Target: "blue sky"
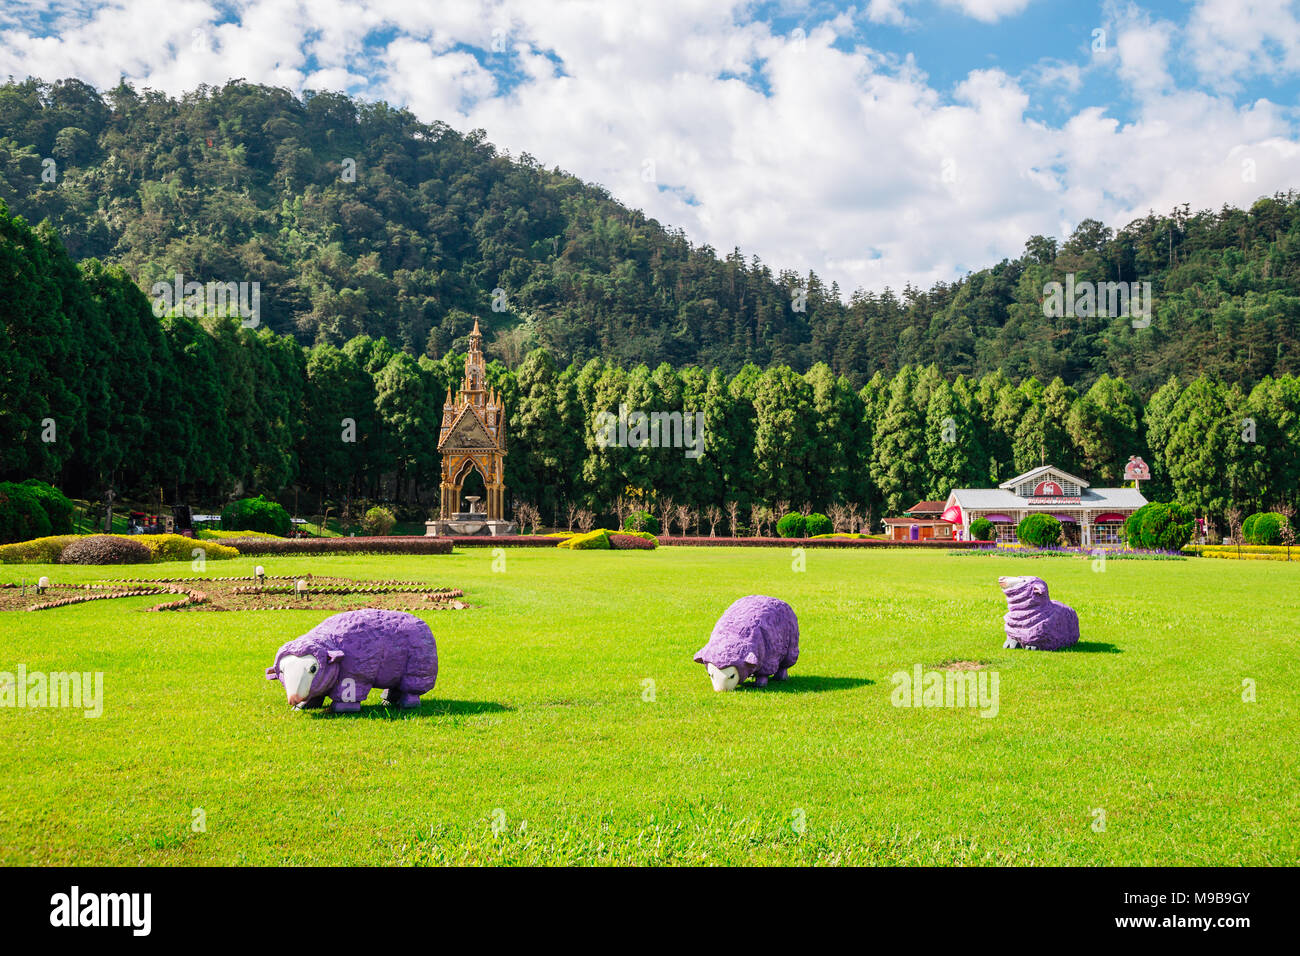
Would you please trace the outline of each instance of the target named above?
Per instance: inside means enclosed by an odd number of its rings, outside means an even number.
[[[1083,217],[1121,226],[1151,209],[1242,205],[1300,182],[1297,82],[1300,73],[1300,4],[1292,0],[1102,0],[865,0],[855,3],[712,0],[464,0],[424,5],[405,0],[243,0],[215,3],[198,0],[8,0],[0,11],[0,74],[80,77],[103,88],[119,78],[174,94],[237,76],[294,90],[337,89],[407,107],[425,120],[484,130],[499,147],[600,183],[618,198],[724,252],[736,246],[776,268],[813,269],[848,290],[946,281],[1019,252],[1030,234],[1067,235]]]

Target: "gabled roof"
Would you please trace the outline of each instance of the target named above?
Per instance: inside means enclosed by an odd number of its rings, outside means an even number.
[[[1135,488],[1087,488],[1082,490],[1079,504],[1042,506],[1042,510],[1071,510],[1077,508],[1097,509],[1102,508],[1135,509],[1147,503],[1147,499]],[[1028,500],[1007,489],[953,489],[948,500],[961,506],[964,511],[973,510],[1024,509]]]
[[[924,513],[930,513],[935,512],[940,513],[945,509],[946,503],[943,501],[920,501],[905,512],[905,514],[911,514],[919,512]]]
[[[476,407],[471,403],[464,406],[448,430],[446,437],[437,444],[440,451],[446,448],[477,450],[495,449],[499,447],[497,440],[493,439],[480,418]]]
[[[1090,483],[1053,465],[1043,465],[1026,472],[998,485],[1001,489],[1012,489],[1021,483],[1042,474],[1050,472],[1075,482],[1081,488],[1088,488]]]

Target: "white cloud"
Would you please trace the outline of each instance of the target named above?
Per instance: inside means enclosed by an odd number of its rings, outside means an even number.
[[[1205,81],[1221,89],[1236,89],[1239,80],[1256,75],[1275,76],[1300,72],[1300,20],[1294,0],[1200,0],[1192,11],[1187,28],[1187,40],[1193,64]]]
[[[1165,66],[1175,31],[1174,25],[1167,21],[1153,21],[1150,16],[1132,3],[1115,14],[1113,20],[1114,43],[1118,56],[1118,72],[1121,79],[1139,96],[1146,95],[1167,89],[1173,82]]]

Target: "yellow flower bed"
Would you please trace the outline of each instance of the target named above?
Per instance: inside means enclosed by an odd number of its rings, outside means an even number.
[[[1184,553],[1213,558],[1268,560],[1288,560],[1288,548],[1284,545],[1243,545],[1239,548],[1235,545],[1188,545],[1183,548]],[[1291,560],[1300,560],[1300,546],[1293,546],[1290,550]]]

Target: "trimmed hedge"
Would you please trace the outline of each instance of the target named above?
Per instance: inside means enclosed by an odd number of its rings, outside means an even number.
[[[208,560],[226,560],[238,557],[240,552],[236,548],[222,545],[211,541],[201,541],[175,534],[129,536],[126,540],[134,540],[143,543],[149,550],[153,562],[181,561],[194,561],[193,550],[203,550],[203,557]]]
[[[451,539],[425,536],[387,537],[278,538],[231,538],[218,540],[218,544],[234,548],[243,556],[348,553],[422,554],[451,554],[453,544]],[[485,535],[483,539],[485,544],[498,541]]]
[[[642,511],[632,511],[625,520],[623,526],[623,531],[645,531],[657,536],[662,529],[657,517],[650,512]]]
[[[0,544],[24,541],[51,536],[53,529],[52,524],[37,492],[27,485],[5,482],[0,484]]]
[[[829,517],[823,514],[814,512],[807,516],[805,523],[805,537],[817,537],[824,534],[830,534],[833,530],[833,525]]]
[[[148,563],[151,559],[150,549],[142,542],[132,537],[109,535],[95,535],[78,538],[63,548],[59,563],[89,565],[130,564]]]
[[[742,537],[724,538],[702,536],[662,537],[658,539],[660,546],[721,547],[770,547],[789,548],[793,545],[809,547],[852,548],[858,547],[877,548],[894,548],[904,550],[961,550],[992,549],[992,545],[982,542],[925,539],[919,542],[895,541],[870,537],[854,538],[842,535],[833,535],[828,537],[796,539]]]
[[[636,550],[654,550],[657,546],[657,541],[653,536],[631,533],[612,533],[607,536],[611,548],[617,550],[631,549]]]
[[[777,534],[782,538],[802,538],[807,537],[806,529],[807,521],[803,515],[792,511],[781,517],[778,521],[776,527]]]
[[[44,564],[52,564],[59,563],[60,557],[65,547],[80,537],[75,535],[60,535],[4,545],[0,546],[0,563],[25,564],[29,563]]]
[[[575,550],[602,549],[607,550],[611,548],[610,533],[604,529],[597,529],[584,534],[579,534],[558,542],[557,547]]]
[[[992,541],[996,534],[996,528],[993,522],[982,516],[977,518],[971,523],[970,532],[973,539],[979,541]]]
[[[279,504],[260,495],[255,498],[246,498],[235,501],[221,512],[222,529],[259,531],[283,537],[288,535],[292,527],[291,517],[287,511]]]
[[[1017,526],[1017,538],[1020,542],[1038,547],[1054,547],[1061,543],[1063,535],[1060,521],[1052,515],[1041,513],[1034,513],[1026,516]]]

